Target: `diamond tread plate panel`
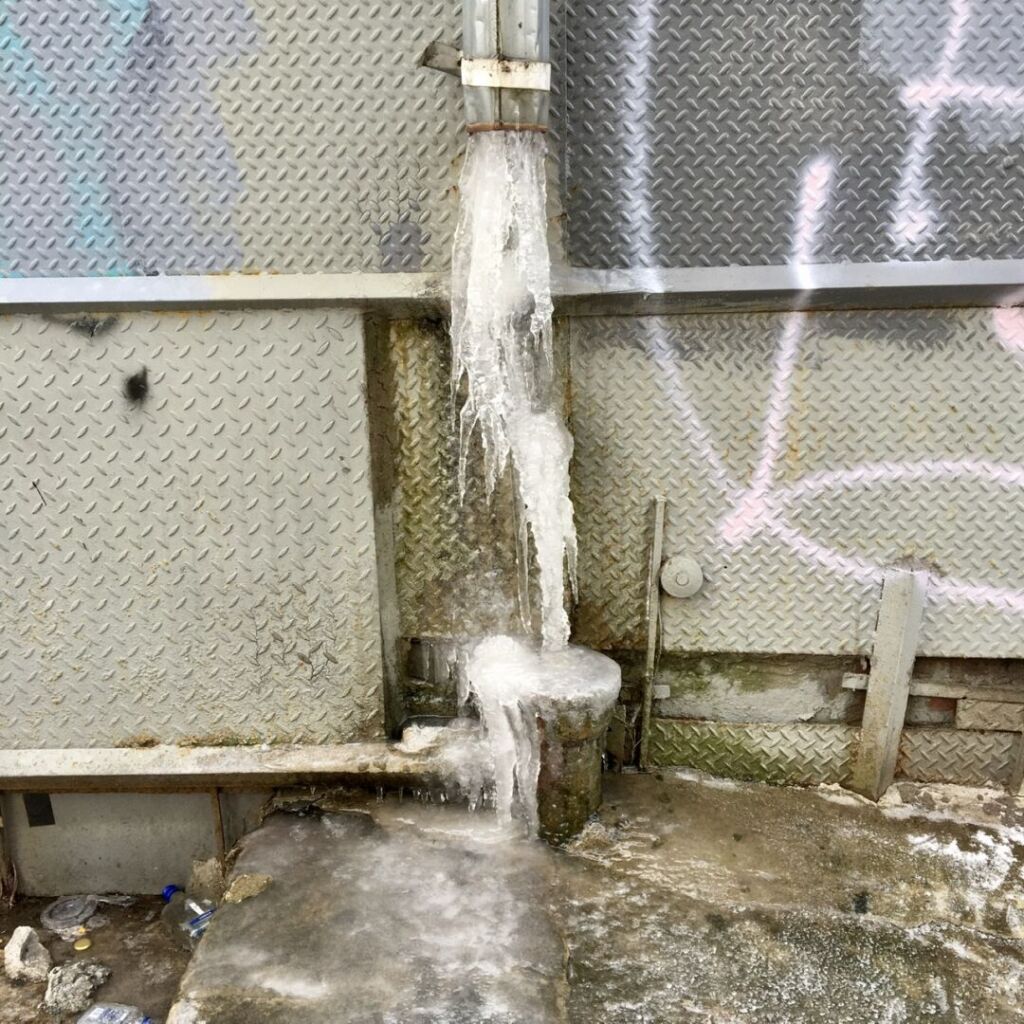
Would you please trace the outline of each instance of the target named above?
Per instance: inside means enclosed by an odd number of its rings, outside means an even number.
[[[242,270],[285,272],[411,271],[446,267],[455,211],[454,186],[463,139],[460,88],[453,78],[417,66],[432,39],[455,39],[462,21],[458,3],[361,3],[321,0],[291,6],[257,0],[13,0],[0,6],[0,129],[5,144],[0,166],[0,275],[57,276],[176,274]]]
[[[854,748],[858,730],[850,726],[821,724],[754,725],[660,719],[652,719],[649,751],[652,764],[658,766],[686,766],[715,775],[784,784],[838,783],[848,777],[852,769]]]
[[[667,719],[651,719],[650,761],[656,766],[684,766],[721,776],[783,784],[808,785],[845,782],[851,775],[859,728],[833,724],[737,724]],[[1005,785],[1009,780],[1020,737],[1012,733],[989,733],[920,728],[903,731],[896,775],[918,782],[950,782],[968,785]]]
[[[647,0],[602,5],[583,1],[568,5],[566,50],[566,186],[570,262],[593,267],[758,265],[788,263],[805,206],[808,168],[824,168],[815,202],[818,260],[835,263],[903,259],[1019,258],[1024,255],[1024,67],[1018,56],[1024,43],[1024,21],[1018,0],[916,0],[804,0],[800,2]]]
[[[962,730],[914,729],[903,731],[897,770],[897,774],[917,782],[955,782],[965,786],[1008,785],[1021,736],[1010,732],[966,732]]]
[[[465,502],[460,501],[458,478],[458,429],[452,401],[450,343],[445,325],[440,322],[400,321],[391,324],[390,340],[385,353],[387,379],[381,390],[389,396],[396,497],[396,570],[401,635],[408,637],[450,637],[520,629],[515,591],[515,537],[512,494],[505,480],[489,501],[471,465]]]
[[[8,317],[0,321],[0,503],[5,518],[0,553],[6,571],[0,586],[0,747],[111,746],[142,742],[336,742],[382,736],[382,678],[361,325],[351,312],[283,311],[206,315],[152,314],[103,318]]]
[[[602,649],[642,648],[649,505],[656,494],[668,498],[664,556],[691,554],[703,567],[706,584],[693,599],[663,599],[663,644],[669,650],[853,655],[870,653],[882,572],[889,565],[920,565],[932,571],[919,655],[1010,658],[1024,656],[1024,538],[1020,513],[1024,476],[1024,424],[1017,412],[1024,378],[1024,313],[1014,310],[973,309],[578,319],[572,321],[571,350],[575,452],[573,487],[580,541],[577,641]]]

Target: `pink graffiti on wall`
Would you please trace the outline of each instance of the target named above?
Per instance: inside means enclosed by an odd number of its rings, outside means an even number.
[[[651,355],[672,383],[672,399],[697,457],[706,468],[728,507],[716,524],[717,541],[734,552],[758,537],[769,536],[806,564],[866,584],[880,583],[885,566],[868,558],[843,553],[815,539],[793,526],[788,517],[800,502],[827,494],[884,485],[910,485],[941,480],[979,479],[1004,489],[1024,491],[1024,465],[970,458],[864,462],[852,467],[815,472],[783,486],[777,482],[777,469],[785,453],[787,424],[791,416],[794,381],[808,313],[792,312],[785,315],[773,363],[756,458],[748,483],[737,481],[724,464],[682,378],[678,360],[672,358],[667,342],[658,330],[651,337]],[[834,163],[822,156],[806,167],[794,224],[793,266],[805,292],[814,290],[816,240],[823,215],[827,210]],[[936,598],[1024,613],[1024,592],[986,584],[981,581],[934,575],[929,590]],[[997,309],[992,314],[994,332],[1005,349],[1024,361],[1024,309]]]

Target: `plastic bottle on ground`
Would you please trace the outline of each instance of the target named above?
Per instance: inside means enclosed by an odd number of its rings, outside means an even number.
[[[161,913],[161,919],[172,935],[184,949],[193,950],[204,933],[215,910],[215,905],[207,900],[197,900],[190,897],[178,886],[168,884],[162,894],[166,904]]]
[[[107,1003],[94,1005],[78,1018],[77,1024],[152,1024],[152,1020],[136,1007],[123,1004]]]

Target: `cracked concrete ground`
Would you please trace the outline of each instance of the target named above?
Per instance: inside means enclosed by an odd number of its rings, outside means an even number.
[[[412,802],[343,799],[321,818],[276,815],[245,840],[234,873],[272,876],[270,884],[247,900],[220,908],[183,981],[174,1024],[345,1024],[461,1024],[531,1022],[818,1024],[1023,1021],[1024,956],[1021,870],[1024,863],[1024,811],[998,793],[897,788],[880,809],[838,791],[785,789],[717,782],[667,773],[662,776],[607,776],[601,815],[568,850],[502,837],[487,814]]]

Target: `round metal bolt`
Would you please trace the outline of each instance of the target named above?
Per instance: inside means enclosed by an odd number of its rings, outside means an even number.
[[[704,579],[700,565],[692,558],[688,556],[674,556],[666,561],[661,568],[660,581],[662,589],[670,596],[680,598],[686,598],[694,596],[702,587]]]

